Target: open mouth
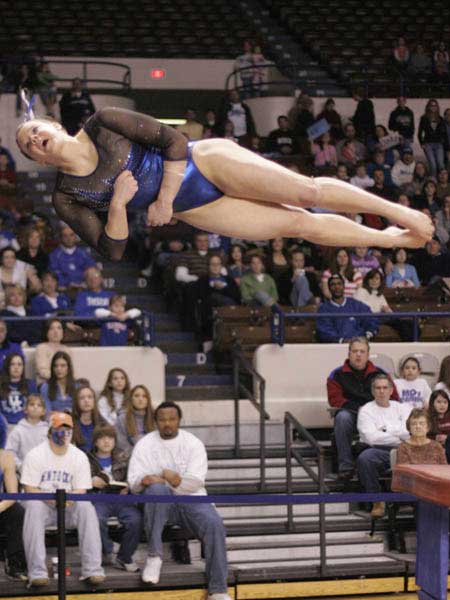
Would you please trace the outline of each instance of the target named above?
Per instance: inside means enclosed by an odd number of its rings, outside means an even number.
[[[42,142],[42,145],[43,149],[46,149],[47,146],[49,141],[48,139],[44,139]]]

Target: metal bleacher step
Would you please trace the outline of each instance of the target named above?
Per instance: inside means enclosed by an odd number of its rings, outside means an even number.
[[[215,385],[207,386],[191,385],[193,386],[179,387],[174,387],[172,386],[166,387],[166,400],[178,401],[215,400],[229,399],[233,397],[233,386],[229,385]],[[158,342],[156,346],[161,346]]]
[[[182,373],[166,375],[166,386],[171,387],[180,387],[203,386],[211,386],[232,385],[232,375],[223,375],[214,373],[208,373],[202,374],[198,373],[192,374],[189,373],[185,374]]]
[[[167,353],[167,364],[169,367],[175,365],[175,366],[198,365],[209,364],[213,364],[211,353],[206,354],[202,352],[191,353],[187,352],[182,353]]]

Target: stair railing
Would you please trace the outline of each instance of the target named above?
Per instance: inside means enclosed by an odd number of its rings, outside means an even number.
[[[286,486],[288,495],[293,494],[292,458],[294,458],[318,487],[318,493],[323,494],[328,490],[325,484],[325,449],[311,434],[290,412],[286,412],[284,418],[285,442],[286,470]],[[327,570],[326,559],[326,538],[325,515],[325,503],[319,503],[319,530],[320,552],[320,572],[321,576],[325,575]],[[295,431],[299,439],[305,442],[312,448],[318,464],[318,468],[317,472],[313,469],[302,454],[300,448],[293,446],[293,433]],[[290,532],[295,530],[293,509],[293,505],[288,503],[287,506],[287,527]]]

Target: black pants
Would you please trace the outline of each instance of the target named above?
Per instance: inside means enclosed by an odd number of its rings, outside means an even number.
[[[4,534],[6,538],[6,543],[5,554],[8,559],[21,559],[24,555],[24,551],[22,538],[22,534],[24,515],[24,510],[22,506],[16,502],[16,503],[6,510],[0,513],[0,533]]]

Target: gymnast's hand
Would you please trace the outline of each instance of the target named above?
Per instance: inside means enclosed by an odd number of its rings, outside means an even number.
[[[136,193],[138,189],[138,185],[136,180],[132,174],[129,170],[124,170],[116,179],[114,185],[114,193],[113,198],[115,202],[119,203],[124,206],[128,204],[132,199]]]
[[[147,224],[150,226],[161,226],[167,224],[171,221],[173,214],[173,208],[171,202],[162,200],[158,198],[156,201],[149,206],[147,214]]]

